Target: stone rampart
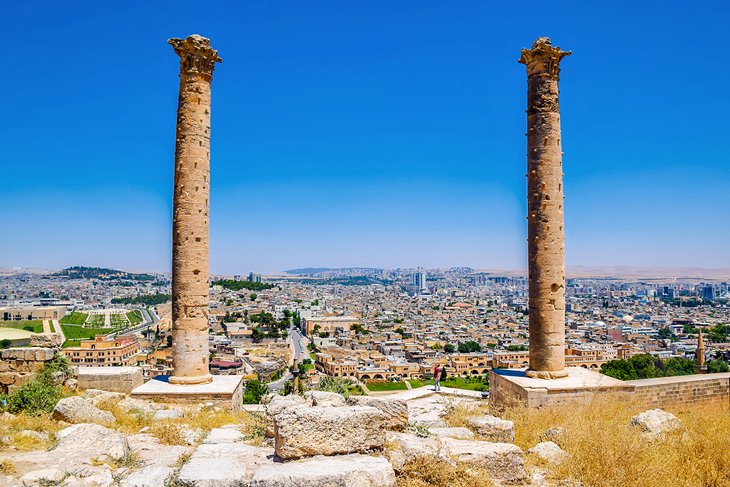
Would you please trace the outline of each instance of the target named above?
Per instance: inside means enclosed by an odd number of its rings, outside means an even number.
[[[51,348],[33,347],[27,348],[10,348],[0,351],[0,390],[4,393],[11,393],[18,388],[26,384],[32,380],[43,370],[45,363],[53,359],[55,351]]]

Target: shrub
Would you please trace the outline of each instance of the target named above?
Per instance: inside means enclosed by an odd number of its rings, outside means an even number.
[[[7,410],[13,413],[25,412],[26,414],[33,415],[51,412],[61,396],[60,386],[57,386],[50,382],[40,379],[36,379],[21,387],[7,398]]]
[[[268,388],[264,385],[258,380],[250,380],[245,382],[245,390],[243,398],[243,404],[259,404],[263,396],[268,393]]]
[[[340,394],[345,397],[349,396],[351,392],[350,391],[351,381],[347,379],[332,377],[327,376],[321,379],[317,386],[317,390],[329,392],[334,392]]]

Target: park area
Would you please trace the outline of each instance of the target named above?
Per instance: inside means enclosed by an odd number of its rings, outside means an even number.
[[[485,391],[489,390],[488,377],[462,377],[450,376],[440,382],[440,385],[444,387],[468,390],[481,391]],[[409,379],[408,381],[413,389],[429,385],[433,385],[433,379]]]

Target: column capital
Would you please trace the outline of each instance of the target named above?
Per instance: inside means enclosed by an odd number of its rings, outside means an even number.
[[[559,64],[563,57],[571,55],[571,51],[563,51],[558,47],[553,47],[549,38],[545,37],[539,37],[533,44],[530,49],[521,49],[521,56],[518,62],[526,65],[528,76],[542,75],[546,74],[550,76],[559,76]]]
[[[180,65],[181,73],[198,73],[212,77],[215,63],[222,61],[218,54],[217,50],[213,49],[210,44],[210,40],[197,34],[193,34],[184,39],[176,38],[172,38],[167,41],[173,48],[175,52],[181,59]]]

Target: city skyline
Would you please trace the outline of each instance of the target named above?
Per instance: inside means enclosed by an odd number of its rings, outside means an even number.
[[[518,53],[538,35],[551,35],[555,44],[573,51],[561,75],[566,201],[566,255],[567,265],[730,268],[730,256],[724,249],[730,230],[722,224],[722,201],[730,182],[722,145],[723,75],[728,68],[713,62],[714,46],[721,45],[727,7],[709,2],[686,11],[678,24],[679,3],[665,21],[645,22],[663,12],[637,6],[630,10],[565,5],[539,16],[521,16],[511,7],[466,6],[449,10],[449,23],[442,23],[445,7],[434,4],[406,5],[381,13],[323,3],[308,16],[294,4],[291,8],[222,6],[215,12],[157,6],[140,20],[138,7],[112,11],[91,4],[78,6],[84,13],[64,26],[52,25],[53,8],[37,13],[12,5],[6,39],[16,74],[8,83],[15,96],[7,101],[9,116],[0,123],[9,136],[3,171],[6,184],[0,198],[13,239],[0,241],[0,266],[63,268],[74,264],[157,271],[169,271],[176,60],[164,40],[192,31],[213,38],[223,60],[214,80],[211,165],[211,271],[215,274],[276,271],[305,265],[380,267],[452,267],[519,269],[526,267],[524,110],[526,87]],[[88,44],[82,38],[96,38],[100,29],[128,42]],[[599,14],[607,17],[606,27],[580,21]],[[679,58],[683,65],[667,79],[665,67]],[[60,39],[65,44],[63,57],[50,47]],[[124,37],[134,21],[137,34]],[[570,8],[570,22],[560,18]],[[360,35],[342,35],[349,28]]]

